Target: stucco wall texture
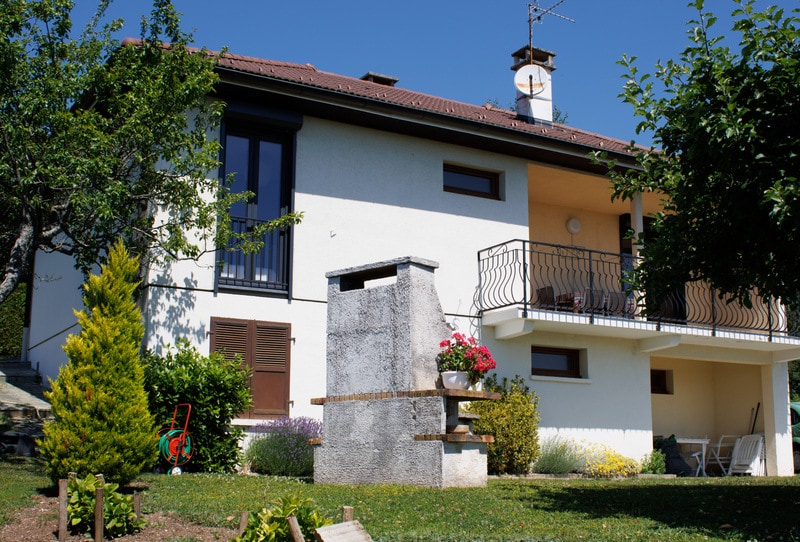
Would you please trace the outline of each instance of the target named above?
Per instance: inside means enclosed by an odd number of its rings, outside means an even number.
[[[392,483],[436,487],[481,486],[486,484],[486,448],[484,444],[463,444],[414,440],[415,435],[445,433],[447,397],[435,396],[404,396],[404,392],[436,389],[438,376],[436,361],[440,341],[451,336],[433,283],[437,263],[413,257],[405,257],[328,273],[328,319],[326,399],[323,404],[323,442],[315,448],[314,482],[336,484],[373,484]]]

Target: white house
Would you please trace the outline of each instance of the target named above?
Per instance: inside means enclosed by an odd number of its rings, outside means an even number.
[[[252,256],[221,253],[151,271],[145,287],[146,342],[152,349],[186,336],[203,351],[241,352],[253,372],[254,407],[238,423],[283,416],[322,416],[310,400],[325,394],[326,310],[326,272],[408,255],[437,261],[436,285],[447,320],[458,329],[480,337],[496,356],[500,376],[523,375],[539,397],[542,436],[558,433],[608,446],[636,460],[651,450],[654,435],[718,438],[720,434],[764,432],[767,474],[792,474],[787,362],[800,357],[800,340],[786,334],[785,314],[777,303],[746,310],[719,305],[710,291],[692,286],[664,301],[661,314],[643,318],[623,292],[622,271],[633,264],[635,248],[623,237],[629,227],[642,231],[648,214],[658,208],[658,197],[638,197],[633,203],[610,200],[609,180],[587,154],[603,149],[623,167],[635,166],[623,142],[552,122],[550,81],[553,53],[523,49],[514,54],[519,114],[495,107],[465,104],[396,87],[394,78],[372,73],[358,79],[320,71],[311,66],[227,54],[217,65],[221,79],[216,97],[227,102],[226,114],[219,135],[224,147],[222,175],[236,172],[236,189],[248,187],[258,195],[255,202],[231,210],[239,227],[292,210],[303,211],[306,219],[291,231],[271,235],[262,253]],[[66,256],[38,257],[28,357],[53,379],[65,358],[61,348],[67,333],[75,332],[73,308],[80,307],[79,278]]]

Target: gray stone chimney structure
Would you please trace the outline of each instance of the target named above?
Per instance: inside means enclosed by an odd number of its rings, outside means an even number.
[[[459,419],[458,402],[470,400],[497,399],[499,395],[470,390],[441,389],[436,362],[440,342],[450,337],[451,331],[445,320],[434,284],[435,262],[413,257],[405,257],[328,273],[327,372],[326,397],[311,402],[323,406],[323,434],[315,449],[314,483],[347,484],[404,484],[435,487],[484,486],[487,478],[486,445],[492,438],[472,434]]]

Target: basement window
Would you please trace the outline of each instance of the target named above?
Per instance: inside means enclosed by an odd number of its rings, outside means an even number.
[[[580,363],[580,353],[578,350],[531,346],[531,375],[542,376],[574,378],[581,378]]]
[[[474,169],[448,164],[444,164],[443,171],[443,187],[445,192],[449,192],[482,197],[498,200],[500,199],[500,177],[499,173]]]

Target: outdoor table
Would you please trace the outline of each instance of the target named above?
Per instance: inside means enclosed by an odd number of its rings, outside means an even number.
[[[706,451],[710,440],[707,438],[676,437],[676,441],[679,445],[683,444],[689,446],[700,445],[700,456],[698,459],[698,473],[702,473],[703,476],[706,476],[705,466],[706,460]]]

